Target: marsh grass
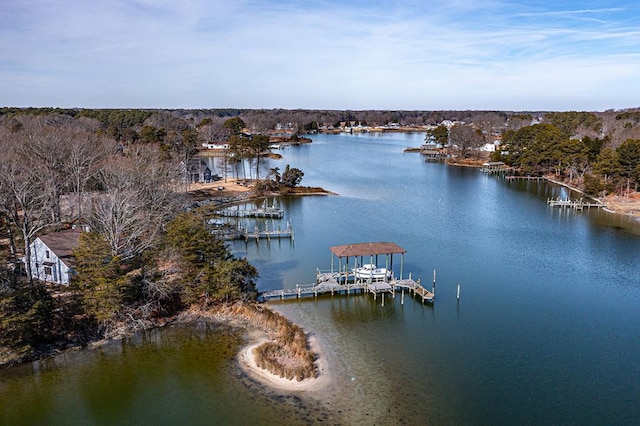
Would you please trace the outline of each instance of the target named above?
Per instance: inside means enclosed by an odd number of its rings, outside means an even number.
[[[310,349],[306,334],[302,328],[278,313],[273,311],[262,305],[238,302],[232,305],[221,305],[215,306],[205,313],[201,312],[196,315],[211,317],[222,322],[239,322],[244,325],[253,326],[267,333],[271,340],[262,344],[254,349],[254,357],[258,366],[278,376],[291,380],[301,381],[305,379],[317,377],[317,369],[315,364],[316,354]]]

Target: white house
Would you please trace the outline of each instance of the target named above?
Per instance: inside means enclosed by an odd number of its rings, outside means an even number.
[[[78,245],[82,229],[70,229],[63,231],[44,235],[35,239],[30,245],[31,251],[31,256],[30,260],[33,279],[54,283],[68,285],[72,271],[73,251]]]
[[[200,146],[205,149],[216,150],[228,150],[229,148],[229,144],[227,143],[204,143]]]

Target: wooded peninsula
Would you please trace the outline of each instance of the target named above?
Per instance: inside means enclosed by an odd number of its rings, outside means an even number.
[[[224,169],[216,172],[251,187],[242,199],[299,191],[304,172],[294,167],[272,168],[262,177],[260,163],[274,142],[299,143],[319,132],[398,131],[425,132],[425,144],[446,153],[452,164],[470,160],[504,162],[518,175],[549,176],[601,200],[615,200],[632,206],[640,176],[640,110],[585,112],[406,111],[342,111],[221,109],[187,110],[1,108],[0,117],[0,363],[4,365],[35,359],[69,347],[80,347],[102,339],[126,335],[181,319],[212,318],[237,321],[266,331],[271,340],[256,350],[259,365],[281,376],[301,380],[315,375],[314,358],[302,329],[257,303],[255,281],[259,273],[247,260],[233,256],[224,241],[213,235],[207,224],[205,210],[194,207],[194,189],[199,189],[190,166],[204,146],[224,146]],[[67,253],[55,254],[46,237],[68,235]],[[59,261],[72,265],[65,283],[56,283],[49,278],[62,276]],[[238,200],[236,192],[215,194],[223,202]]]

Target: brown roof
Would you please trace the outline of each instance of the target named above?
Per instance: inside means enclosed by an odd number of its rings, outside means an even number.
[[[390,242],[370,242],[368,243],[364,243],[350,244],[330,247],[331,252],[340,258],[346,257],[372,255],[387,254],[403,254],[407,251],[394,243]]]
[[[74,249],[78,246],[80,236],[82,233],[82,229],[71,229],[40,236],[40,240],[68,266],[73,258],[72,253]]]

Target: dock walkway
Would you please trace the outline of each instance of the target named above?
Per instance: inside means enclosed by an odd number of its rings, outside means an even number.
[[[546,177],[542,176],[523,176],[512,175],[508,176],[505,176],[505,179],[509,181],[525,180],[528,181],[548,181],[550,180]]]
[[[360,281],[356,280],[352,281],[346,280],[345,284],[337,282],[339,278],[346,278],[345,274],[335,273],[319,273],[317,282],[312,284],[304,285],[299,284],[294,288],[269,291],[260,293],[260,297],[265,301],[275,298],[284,299],[295,297],[299,299],[306,297],[317,297],[324,294],[331,294],[332,296],[336,294],[369,293],[373,295],[375,300],[378,295],[388,293],[395,297],[396,291],[401,291],[404,299],[404,291],[408,290],[411,295],[420,299],[423,303],[427,302],[434,303],[435,295],[421,285],[419,280],[416,281],[411,278],[401,280],[396,278],[393,278],[387,282],[383,281]],[[349,278],[353,275],[349,273]]]
[[[279,219],[283,218],[284,213],[282,209],[269,207],[269,208],[242,209],[234,208],[229,208],[216,211],[215,214],[224,217],[237,217],[241,218],[245,217],[264,218],[268,218]]]
[[[604,204],[597,202],[586,202],[581,199],[577,200],[561,199],[548,199],[547,202],[549,206],[554,207],[567,208],[571,208],[575,210],[582,210],[585,208],[599,208],[604,207]]]

